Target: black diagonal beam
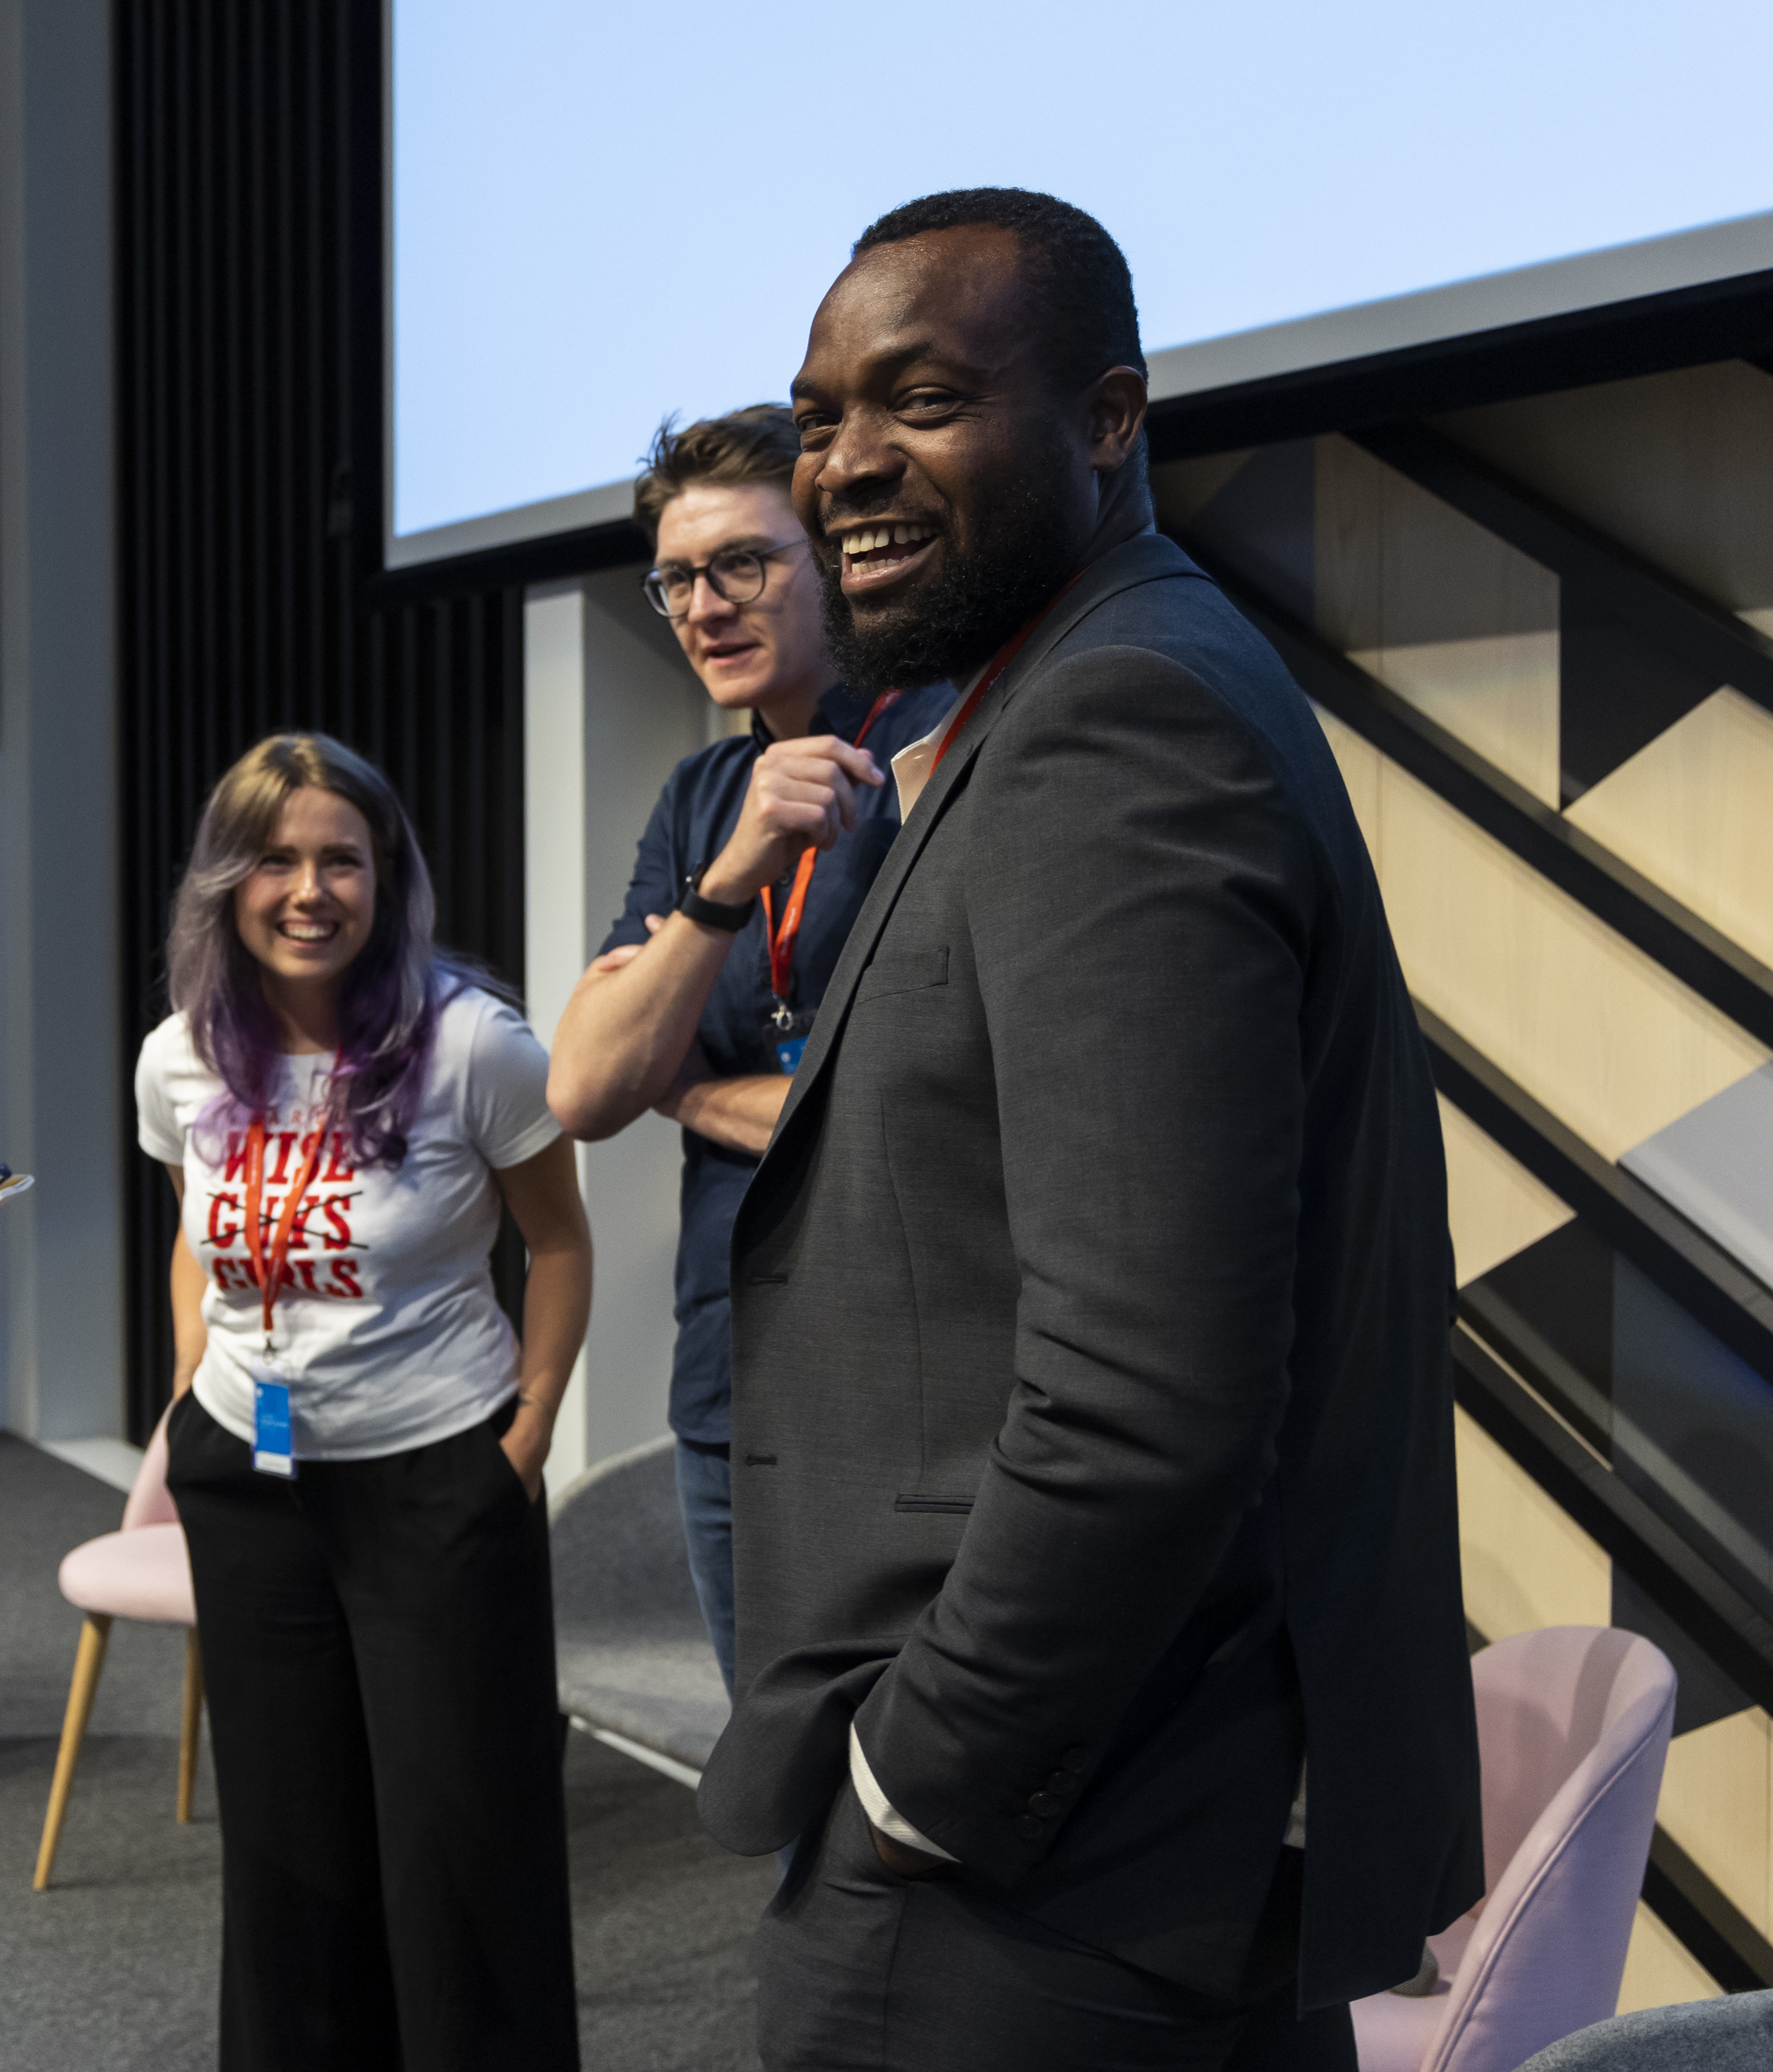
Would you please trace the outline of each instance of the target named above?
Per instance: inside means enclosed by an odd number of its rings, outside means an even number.
[[[1773,1383],[1773,1293],[1648,1186],[1601,1155],[1432,1012],[1417,1003],[1416,1012],[1428,1046],[1436,1085],[1445,1096],[1705,1328],[1769,1381]]]
[[[1773,1625],[1651,1507],[1648,1503],[1600,1460],[1465,1327],[1451,1334],[1454,1396],[1459,1405],[1754,1703],[1773,1711]]]
[[[1423,424],[1401,422],[1368,426],[1347,434],[1355,444],[1576,587],[1647,639],[1722,685],[1728,684],[1763,707],[1773,711],[1773,640],[1579,519],[1552,504]]]
[[[1773,1988],[1773,1946],[1660,1826],[1655,1830],[1642,1890],[1645,1902],[1728,1993],[1754,1992]]]
[[[1179,541],[1277,649],[1295,679],[1310,697],[1760,1042],[1773,1049],[1773,972],[1269,601],[1183,533]]]

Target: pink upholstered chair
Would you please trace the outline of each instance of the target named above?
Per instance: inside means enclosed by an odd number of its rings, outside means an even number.
[[[1558,1627],[1514,1635],[1481,1651],[1472,1660],[1482,1759],[1484,1840],[1489,1885],[1484,1900],[1432,1942],[1442,1976],[1434,1992],[1417,1999],[1386,1992],[1354,2004],[1361,2072],[1510,2072],[1543,2047],[1615,2012],[1650,1843],[1673,1712],[1676,1677],[1666,1657],[1648,1641],[1615,1628]]]
[[[117,1617],[186,1626],[187,1631],[176,1818],[188,1822],[194,1786],[203,1693],[192,1584],[184,1536],[166,1485],[167,1447],[164,1414],[152,1436],[124,1510],[121,1528],[81,1544],[64,1558],[57,1578],[63,1595],[84,1615],[34,1881],[34,1889],[47,1887],[82,1742],[90,1716],[113,1621]]]

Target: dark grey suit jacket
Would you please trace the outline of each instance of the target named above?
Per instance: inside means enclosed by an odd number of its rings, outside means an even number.
[[[1015,1905],[1059,1930],[1206,1992],[1236,1988],[1274,1867],[1303,1749],[1310,1758],[1301,1980],[1307,2005],[1378,1990],[1414,1971],[1422,1942],[1483,1890],[1475,1731],[1460,1593],[1447,1341],[1450,1263],[1439,1127],[1428,1068],[1362,839],[1323,734],[1277,657],[1177,547],[1148,534],[1095,562],[989,692],[911,812],[861,913],[735,1231],[733,1466],[740,1699],[700,1792],[705,1824],[729,1848],[760,1853],[815,1823],[844,1782],[850,1719],[895,1808]]]

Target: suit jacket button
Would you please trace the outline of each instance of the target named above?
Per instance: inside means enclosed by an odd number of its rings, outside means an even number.
[[[1088,1759],[1088,1750],[1085,1746],[1080,1745],[1067,1749],[1063,1752],[1059,1759],[1062,1768],[1075,1775],[1080,1775],[1086,1769]]]
[[[1030,1813],[1021,1816],[1015,1823],[1016,1832],[1023,1839],[1031,1840],[1039,1840],[1044,1836],[1047,1831],[1042,1820]]]
[[[1063,1802],[1058,1795],[1045,1790],[1034,1793],[1028,1802],[1030,1812],[1045,1819],[1060,1810]]]

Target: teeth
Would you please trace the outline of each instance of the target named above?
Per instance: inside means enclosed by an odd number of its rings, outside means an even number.
[[[915,521],[862,528],[841,536],[841,552],[852,558],[878,550],[889,545],[903,546],[918,545],[935,536],[935,528]]]

